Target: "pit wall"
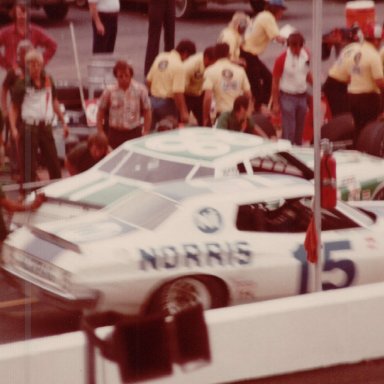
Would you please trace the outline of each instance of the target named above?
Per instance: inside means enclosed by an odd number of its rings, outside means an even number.
[[[384,357],[384,283],[333,291],[321,292],[300,296],[205,312],[205,319],[208,327],[212,360],[210,364],[186,373],[178,366],[174,366],[174,375],[148,381],[146,383],[182,384],[195,383],[223,383],[290,373],[380,358]],[[60,384],[87,383],[85,364],[85,337],[82,332],[68,334],[3,345],[0,346],[0,375],[2,383],[23,384]],[[116,365],[97,355],[96,360],[96,371],[97,383],[120,383],[119,373]],[[110,328],[104,328],[98,331],[105,334],[110,333]]]

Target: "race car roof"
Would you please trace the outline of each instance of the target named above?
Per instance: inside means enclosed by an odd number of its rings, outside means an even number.
[[[184,128],[171,131],[156,133],[125,142],[88,171],[84,172],[69,179],[61,180],[44,188],[43,191],[47,197],[94,205],[102,207],[135,190],[155,183],[178,179],[187,179],[214,175],[215,170],[220,169],[223,175],[225,169],[235,167],[239,163],[254,156],[289,150],[291,143],[285,140],[273,141],[265,140],[257,136],[238,132],[209,128]]]
[[[146,192],[148,193],[160,195],[166,198],[180,203],[185,200],[192,198],[208,200],[211,199],[217,199],[218,194],[222,198],[230,200],[253,200],[256,198],[261,201],[268,200],[280,197],[291,198],[301,196],[313,196],[314,192],[314,188],[312,183],[304,179],[292,176],[276,174],[263,173],[255,175],[241,175],[225,178],[204,178],[187,181],[176,181],[158,184]],[[116,204],[123,202],[127,198],[122,198]],[[114,210],[114,205],[110,208]]]
[[[193,127],[172,130],[158,133],[154,133],[134,140],[127,141],[119,147],[141,153],[160,157],[182,159],[186,162],[191,163],[201,162],[212,163],[234,156],[239,157],[239,155],[244,156],[244,151],[250,150],[258,154],[273,153],[277,151],[288,150],[291,146],[290,142],[286,140],[281,140],[273,141],[264,139],[258,136],[240,132],[221,129],[201,127]]]

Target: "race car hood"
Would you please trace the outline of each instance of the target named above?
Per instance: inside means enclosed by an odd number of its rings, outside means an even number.
[[[52,222],[80,216],[86,213],[98,210],[126,195],[143,187],[133,180],[114,176],[109,176],[95,170],[91,172],[85,172],[79,175],[73,176],[69,179],[65,179],[51,184],[37,191],[39,193],[44,193],[46,200],[42,206],[37,210],[33,212],[15,212],[12,218],[12,222],[17,226],[28,225],[34,225],[38,223]],[[35,195],[32,193],[29,199],[33,200]]]
[[[76,218],[69,221],[63,221],[59,222],[19,228],[9,235],[4,244],[4,249],[12,249],[21,255],[29,255],[36,259],[48,262],[62,268],[73,271],[87,264],[87,259],[92,259],[92,263],[107,263],[124,247],[126,235],[140,233],[137,228],[127,223],[122,222],[97,212],[86,215],[82,218]],[[104,245],[107,240],[109,242],[107,256],[105,253],[105,249]],[[116,252],[111,249],[116,248]]]
[[[59,243],[63,241],[77,248],[80,252],[88,243],[99,244],[111,239],[139,231],[138,228],[130,224],[99,212],[95,212],[79,218],[75,218],[68,221],[63,221],[52,223],[42,223],[41,225],[30,227],[30,231],[34,233],[36,237],[46,239],[53,243]]]

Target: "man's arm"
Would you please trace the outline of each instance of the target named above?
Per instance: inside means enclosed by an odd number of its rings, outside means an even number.
[[[12,102],[8,111],[9,111],[8,115],[9,119],[9,123],[11,135],[14,140],[15,140],[16,144],[18,144],[19,134],[17,128],[17,121],[19,113],[19,108]]]
[[[104,108],[100,108],[100,105],[97,112],[96,123],[96,124],[98,132],[103,133],[104,133],[104,120],[106,115],[105,110]]]
[[[55,113],[60,121],[63,127],[63,131],[64,137],[67,137],[69,133],[69,130],[64,118],[64,116],[61,110],[60,105],[60,104],[57,98],[54,98],[53,103],[53,109]]]
[[[152,112],[150,108],[145,110],[144,111],[143,115],[144,119],[144,123],[143,128],[142,135],[146,135],[150,133],[150,130],[152,122]]]
[[[217,120],[215,126],[217,127],[215,128],[229,129],[229,119],[226,113],[222,113]]]
[[[33,202],[26,204],[22,202],[20,202],[16,200],[12,200],[6,197],[4,197],[0,198],[0,206],[1,206],[9,212],[20,212],[25,211],[34,210],[40,207],[45,200],[45,196],[42,194],[38,194]]]
[[[204,94],[203,103],[203,125],[208,127],[212,125],[210,116],[213,94],[212,90],[205,90]]]
[[[259,125],[255,124],[254,123],[253,130],[255,134],[264,138],[268,139],[268,135],[266,133]]]
[[[90,14],[92,19],[95,24],[96,28],[98,34],[103,35],[105,34],[105,28],[99,16],[99,14],[97,9],[97,5],[98,4],[89,2],[89,8]]]
[[[72,176],[79,173],[75,165],[71,163],[69,159],[67,158],[66,158],[64,163],[65,167],[67,170],[70,176]]]
[[[176,106],[179,112],[179,118],[181,123],[188,123],[189,119],[188,109],[187,108],[184,95],[183,93],[174,93],[174,98]]]
[[[0,49],[0,67],[1,67],[7,70],[9,66],[9,64],[7,64],[6,55],[5,57],[6,52],[5,47],[5,42],[7,38],[7,32],[8,27],[4,27],[0,33],[0,47],[3,49]]]
[[[57,44],[55,40],[40,28],[34,27],[35,39],[34,37],[35,42],[35,46],[42,47],[44,50],[43,54],[44,62],[45,65],[49,62],[56,52],[57,48]]]

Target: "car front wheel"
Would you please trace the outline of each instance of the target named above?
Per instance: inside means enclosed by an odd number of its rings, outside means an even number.
[[[176,0],[176,18],[185,18],[191,16],[195,10],[195,7],[194,0]]]
[[[160,287],[153,296],[146,311],[148,313],[155,313],[174,314],[198,304],[202,305],[203,309],[208,309],[222,307],[228,305],[228,294],[223,283],[215,278],[204,276],[184,276],[169,282]]]

